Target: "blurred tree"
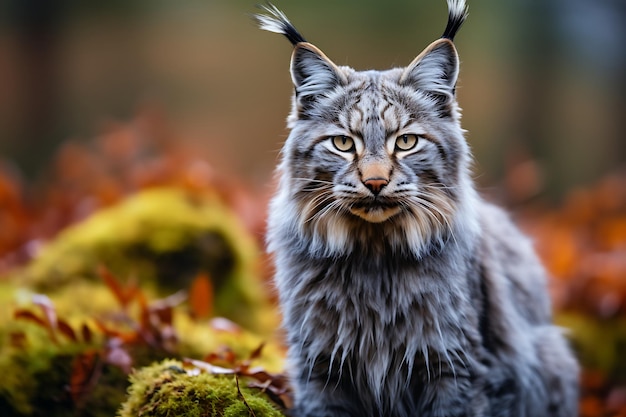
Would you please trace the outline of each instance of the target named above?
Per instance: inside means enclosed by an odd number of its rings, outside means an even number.
[[[0,98],[0,151],[31,174],[42,167],[54,143],[73,137],[90,137],[104,118],[130,118],[137,104],[148,98],[162,103],[173,120],[218,156],[216,166],[265,182],[275,162],[275,152],[282,138],[291,89],[288,72],[289,46],[277,39],[260,35],[246,14],[254,12],[254,0],[186,0],[182,2],[139,0],[114,0],[106,2],[82,2],[78,0],[8,0],[0,3],[0,76],[3,82]],[[471,17],[458,40],[464,68],[459,89],[473,146],[488,183],[504,176],[507,150],[513,142],[543,163],[550,192],[559,194],[572,185],[590,181],[626,161],[625,118],[626,3],[622,0],[487,0],[470,2]],[[276,0],[304,33],[338,63],[362,69],[403,66],[440,34],[445,20],[445,1],[391,0],[387,2],[347,0],[335,1]]]
[[[12,150],[20,160],[24,161],[26,167],[30,168],[43,163],[47,153],[55,146],[53,142],[54,132],[58,130],[59,95],[63,93],[58,88],[58,43],[63,17],[67,10],[67,2],[63,0],[52,1],[46,0],[9,0],[5,7],[5,21],[14,31],[16,44],[14,62],[16,79],[6,81],[15,83],[13,91],[15,95],[13,105],[18,107],[9,113],[17,117],[13,122],[15,137],[20,138],[12,143]]]
[[[513,45],[511,57],[517,69],[515,93],[512,97],[516,111],[509,113],[509,121],[504,127],[512,132],[516,141],[522,141],[532,154],[542,158],[550,194],[558,194],[576,184],[600,177],[609,169],[623,164],[626,159],[626,143],[623,139],[625,127],[626,95],[625,87],[626,57],[626,5],[622,0],[591,1],[587,0],[531,0],[514,2],[511,10],[512,29],[509,33]]]

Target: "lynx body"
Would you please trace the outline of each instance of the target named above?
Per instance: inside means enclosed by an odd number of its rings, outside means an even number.
[[[289,364],[295,391],[294,417],[520,416],[576,416],[578,366],[559,328],[552,325],[545,273],[530,244],[501,210],[484,201],[476,192],[469,172],[470,152],[463,135],[455,93],[459,65],[453,37],[467,16],[464,0],[448,0],[449,18],[443,37],[430,45],[406,68],[361,72],[338,66],[301,36],[281,11],[268,4],[257,18],[262,28],[285,35],[295,45],[290,67],[295,90],[289,122],[290,133],[282,151],[278,172],[280,183],[269,210],[268,247],[275,259],[277,284],[289,349]]]

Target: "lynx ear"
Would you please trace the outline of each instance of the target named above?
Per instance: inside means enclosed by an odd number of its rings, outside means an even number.
[[[439,104],[446,106],[454,98],[456,82],[458,77],[459,69],[459,61],[456,49],[450,39],[442,38],[432,43],[418,56],[413,61],[404,71],[400,79],[401,84],[410,86],[427,94],[436,99]]]
[[[345,76],[339,68],[322,52],[316,47],[309,43],[304,42],[296,44],[291,59],[291,76],[295,87],[297,100],[302,104],[306,102],[315,101],[316,96],[324,95],[332,90],[339,85],[347,83]]]

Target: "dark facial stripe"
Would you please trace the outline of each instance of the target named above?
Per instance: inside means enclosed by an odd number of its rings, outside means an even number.
[[[441,158],[444,162],[448,162],[448,155],[443,145],[439,140],[432,136],[427,134],[421,135],[421,139],[424,139],[434,144],[436,147]]]

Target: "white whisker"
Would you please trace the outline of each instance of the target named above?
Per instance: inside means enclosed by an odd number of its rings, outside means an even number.
[[[317,178],[312,178],[296,177],[292,177],[291,180],[301,181],[306,182],[314,182],[330,184],[334,184],[332,181],[316,179]]]

